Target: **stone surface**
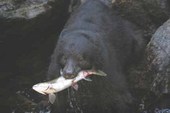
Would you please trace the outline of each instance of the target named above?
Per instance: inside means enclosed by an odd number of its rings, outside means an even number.
[[[168,93],[169,91],[169,87],[168,82],[169,84],[170,64],[170,20],[166,21],[161,27],[159,27],[151,39],[151,40],[148,45],[146,51],[148,56],[147,57],[149,67],[149,71],[152,71],[154,78],[154,80],[152,86],[152,90],[157,94]]]
[[[51,2],[55,2],[55,0],[3,0],[1,1],[0,2],[0,17],[7,18],[21,18],[30,19],[35,17],[41,14],[46,12],[50,9],[53,8],[47,3]]]

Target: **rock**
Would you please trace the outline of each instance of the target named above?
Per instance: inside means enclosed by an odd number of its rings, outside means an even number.
[[[161,25],[166,21],[167,21],[170,16],[169,12],[170,12],[167,8],[162,8],[164,7],[160,5],[162,4],[166,4],[168,2],[165,0],[116,0],[116,1],[113,6],[114,10],[115,10],[122,16],[132,22],[139,26],[140,28],[144,30],[144,35],[148,41],[149,41],[152,35],[160,25]],[[162,2],[165,1],[167,2]]]
[[[159,94],[169,93],[170,89],[169,88],[168,82],[169,84],[170,62],[170,18],[168,21],[164,23],[161,27],[159,27],[151,39],[151,40],[147,46],[146,50],[147,56],[148,68],[149,66],[148,71],[151,71],[153,75],[154,79],[151,88],[151,90],[156,93],[154,94],[161,95]]]
[[[50,9],[52,8],[49,4],[49,2],[55,2],[55,0],[3,0],[1,1],[0,2],[0,17],[3,18],[21,18],[30,19],[35,17],[41,14],[46,12]]]
[[[147,113],[153,113],[156,108],[164,109],[169,107],[170,105],[170,77],[170,18],[169,20],[165,22],[162,26],[159,27],[153,35],[150,41],[147,45],[143,58],[138,65],[130,70],[130,73],[128,77],[129,79],[130,86],[135,97],[139,103],[139,109],[140,113],[144,113],[144,111],[147,111]]]
[[[170,10],[169,7],[170,9],[170,4],[168,0],[152,0],[153,2],[157,3],[158,6],[162,9],[169,15],[170,15],[170,11],[169,13]]]
[[[68,0],[62,0],[58,2],[58,0],[54,3],[47,2],[52,8],[43,13],[39,14],[34,17],[29,18],[26,16],[21,17],[16,17],[16,15],[4,16],[3,15],[8,13],[12,10],[19,9],[21,4],[26,4],[26,0],[17,0],[18,3],[12,4],[12,2],[7,2],[10,0],[3,0],[5,1],[0,0],[0,3],[7,3],[9,7],[13,7],[13,9],[6,11],[2,10],[2,8],[0,5],[0,64],[0,96],[0,101],[1,99],[0,106],[1,106],[0,111],[10,112],[14,111],[19,112],[26,112],[29,108],[30,112],[32,110],[27,105],[23,107],[23,101],[18,101],[15,95],[16,90],[22,91],[26,89],[29,93],[33,84],[46,79],[45,76],[48,63],[60,31],[62,28],[68,16],[67,8],[69,3]],[[31,92],[31,99],[35,99],[38,104],[39,101],[39,97],[36,92]],[[33,0],[37,3],[31,3],[32,5],[36,4],[40,4],[40,0]],[[5,82],[8,81],[8,83]],[[10,94],[9,92],[10,89]]]

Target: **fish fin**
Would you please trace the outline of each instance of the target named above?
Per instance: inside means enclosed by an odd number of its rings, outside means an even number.
[[[72,87],[77,91],[78,89],[78,85],[79,84],[75,83],[71,85],[73,86]]]
[[[44,95],[48,95],[47,94],[43,92],[38,92]]]
[[[92,80],[93,79],[87,78],[82,78],[85,80],[91,82]]]
[[[52,93],[53,94],[49,94],[49,101],[52,105],[54,103],[56,99],[56,95]]]
[[[94,74],[101,76],[106,76],[108,75],[104,72],[100,70],[96,71]]]

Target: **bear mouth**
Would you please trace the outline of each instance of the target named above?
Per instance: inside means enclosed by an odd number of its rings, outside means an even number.
[[[73,79],[77,77],[77,75],[72,74],[68,74],[63,77],[66,79]]]
[[[60,69],[60,76],[62,76],[66,79],[72,79],[77,77],[79,72],[83,70],[80,70],[74,74],[64,74],[63,69]]]

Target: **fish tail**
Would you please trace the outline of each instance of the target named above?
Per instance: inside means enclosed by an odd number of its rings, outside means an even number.
[[[102,76],[106,76],[108,75],[104,72],[100,70],[98,70],[93,73],[96,75]]]

